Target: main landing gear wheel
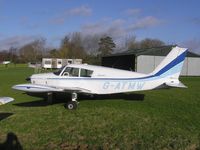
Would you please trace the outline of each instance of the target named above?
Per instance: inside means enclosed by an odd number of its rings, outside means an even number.
[[[65,108],[71,110],[76,109],[78,104],[77,99],[77,93],[72,93],[72,100],[66,104],[65,103]]]
[[[71,101],[69,102],[65,105],[65,109],[66,108],[70,110],[76,109],[77,107],[77,103],[75,101]]]

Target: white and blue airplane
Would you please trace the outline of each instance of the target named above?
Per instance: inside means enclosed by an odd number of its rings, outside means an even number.
[[[175,46],[171,51],[157,67],[153,72],[149,74],[145,74],[106,67],[83,64],[76,65],[72,64],[65,66],[56,72],[52,73],[35,74],[30,77],[31,84],[22,84],[16,85],[11,88],[18,90],[26,92],[37,93],[47,93],[49,96],[56,92],[68,92],[72,94],[72,99],[67,103],[66,107],[69,109],[75,109],[78,103],[77,100],[77,94],[82,93],[91,95],[96,94],[111,94],[129,92],[150,90],[171,87],[183,88],[187,87],[179,81],[179,77],[184,61],[187,52],[187,48],[182,48]]]

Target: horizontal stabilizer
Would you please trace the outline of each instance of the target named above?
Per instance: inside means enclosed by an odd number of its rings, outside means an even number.
[[[184,84],[180,82],[178,83],[165,83],[165,85],[169,87],[180,88],[186,88],[188,87],[184,85]]]
[[[14,99],[10,97],[0,97],[0,105],[1,105],[14,101]]]

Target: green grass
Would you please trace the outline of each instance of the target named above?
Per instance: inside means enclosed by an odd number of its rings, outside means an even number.
[[[29,65],[27,64],[15,64],[11,63],[7,65],[1,64],[0,65],[0,69],[10,68],[21,67],[27,67]]]
[[[144,94],[144,100],[127,99],[127,95],[116,97],[110,100],[110,96],[92,100],[88,98],[83,99],[80,103],[77,110],[71,111],[64,109],[63,102],[50,105],[46,105],[42,98],[32,97],[17,91],[12,91],[11,86],[15,84],[25,83],[25,78],[32,74],[35,70],[20,66],[16,67],[0,68],[0,96],[10,96],[16,99],[14,102],[0,106],[0,113],[12,113],[14,114],[0,121],[0,144],[5,141],[7,133],[11,132],[15,133],[24,149],[112,149],[200,149],[200,77],[187,77],[181,78],[182,82],[188,86],[188,89],[179,89],[161,90],[142,92],[136,94]],[[134,96],[131,92],[130,97]]]

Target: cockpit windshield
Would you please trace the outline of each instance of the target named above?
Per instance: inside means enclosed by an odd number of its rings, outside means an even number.
[[[62,74],[62,76],[69,76],[78,77],[79,75],[79,68],[66,67]]]
[[[60,75],[60,74],[64,68],[66,66],[64,66],[62,67],[54,72],[52,72],[56,75]]]

